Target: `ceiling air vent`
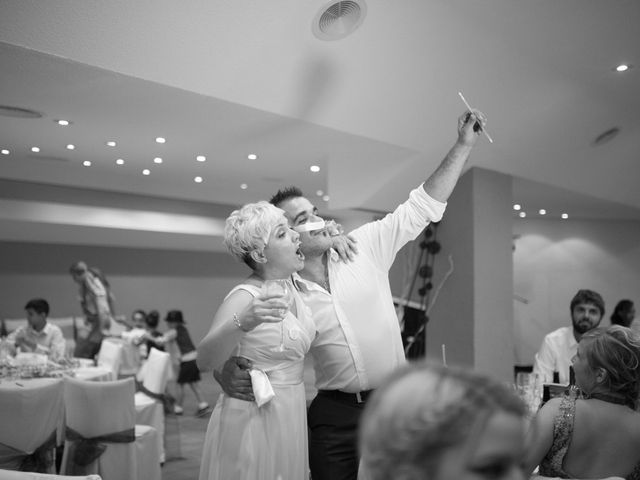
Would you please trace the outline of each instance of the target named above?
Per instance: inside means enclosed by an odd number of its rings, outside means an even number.
[[[22,118],[41,118],[43,115],[39,112],[23,108],[5,105],[0,105],[0,116]]]
[[[314,35],[320,39],[329,41],[342,39],[350,34],[360,26],[366,15],[366,5],[364,0],[333,1],[322,7],[315,17],[312,24],[312,28]]]

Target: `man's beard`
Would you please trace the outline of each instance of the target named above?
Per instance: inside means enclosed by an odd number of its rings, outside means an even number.
[[[600,322],[598,322],[594,324],[588,321],[581,321],[579,322],[573,321],[573,324],[574,330],[580,334],[583,334],[597,327],[599,323]]]

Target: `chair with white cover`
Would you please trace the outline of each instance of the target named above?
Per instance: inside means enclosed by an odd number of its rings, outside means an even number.
[[[97,365],[100,367],[104,367],[109,368],[112,372],[112,380],[117,380],[123,357],[123,348],[122,344],[110,341],[108,339],[104,339],[101,344],[101,348],[97,356]]]
[[[161,462],[165,461],[164,435],[165,429],[165,392],[168,381],[172,378],[171,356],[167,353],[151,347],[147,360],[140,369],[137,375],[137,379],[139,383],[139,390],[135,395],[136,423],[153,426],[158,432],[158,437],[161,454]]]
[[[64,412],[63,381],[59,378],[38,378],[29,380],[3,381],[0,385],[0,468],[10,470],[33,471],[43,473],[55,473],[54,453],[63,420]]]
[[[4,470],[0,470],[0,480],[102,480],[99,475],[75,476],[69,476],[50,474],[43,474],[32,472],[24,472]]]
[[[135,383],[134,378],[105,382],[92,382],[66,378],[64,391],[66,422],[66,435],[64,452],[61,467],[61,475],[79,475],[98,474],[105,480],[161,480],[160,453],[158,449],[157,431],[153,427],[135,424],[135,409],[134,405]]]

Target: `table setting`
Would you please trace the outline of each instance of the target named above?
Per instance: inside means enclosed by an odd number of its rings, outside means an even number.
[[[50,359],[45,355],[27,352],[23,352],[14,356],[4,355],[0,360],[0,382],[16,382],[42,378],[58,378],[71,377],[86,380],[108,380],[110,370],[95,366],[92,359],[65,358],[54,361]]]

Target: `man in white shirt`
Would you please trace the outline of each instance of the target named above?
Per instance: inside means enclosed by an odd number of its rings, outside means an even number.
[[[335,239],[312,203],[296,187],[280,191],[270,201],[284,210],[292,228],[300,233],[301,249],[305,256],[305,268],[293,278],[305,302],[311,309],[318,333],[309,351],[313,357],[318,394],[311,404],[308,413],[310,436],[309,443],[312,480],[329,480],[356,479],[358,470],[357,433],[358,420],[369,395],[391,371],[405,362],[400,329],[391,294],[388,272],[400,248],[417,237],[430,222],[440,220],[452,191],[486,120],[482,112],[464,113],[458,120],[458,139],[439,166],[424,183],[410,193],[410,198],[381,220],[366,224],[351,232],[349,237],[357,242],[357,252],[350,262],[340,262],[333,248]],[[236,358],[226,363],[221,374],[214,375],[228,395],[247,400],[252,400],[248,375],[239,369],[248,367],[247,362]]]
[[[572,327],[562,327],[546,335],[539,350],[536,354],[533,372],[537,377],[538,383],[552,383],[554,379],[554,372],[558,372],[559,383],[566,385],[570,383],[570,367],[572,363],[572,358],[576,355],[578,342],[586,332],[599,326],[605,311],[605,304],[600,294],[592,290],[582,289],[576,293],[571,302],[570,307],[572,322]]]
[[[25,306],[28,324],[24,326],[19,327],[13,332],[8,335],[7,340],[17,350],[21,352],[32,352],[45,354],[55,361],[64,358],[66,343],[61,330],[58,326],[47,322],[47,318],[49,311],[49,303],[45,300],[40,298],[36,298],[29,301]]]

